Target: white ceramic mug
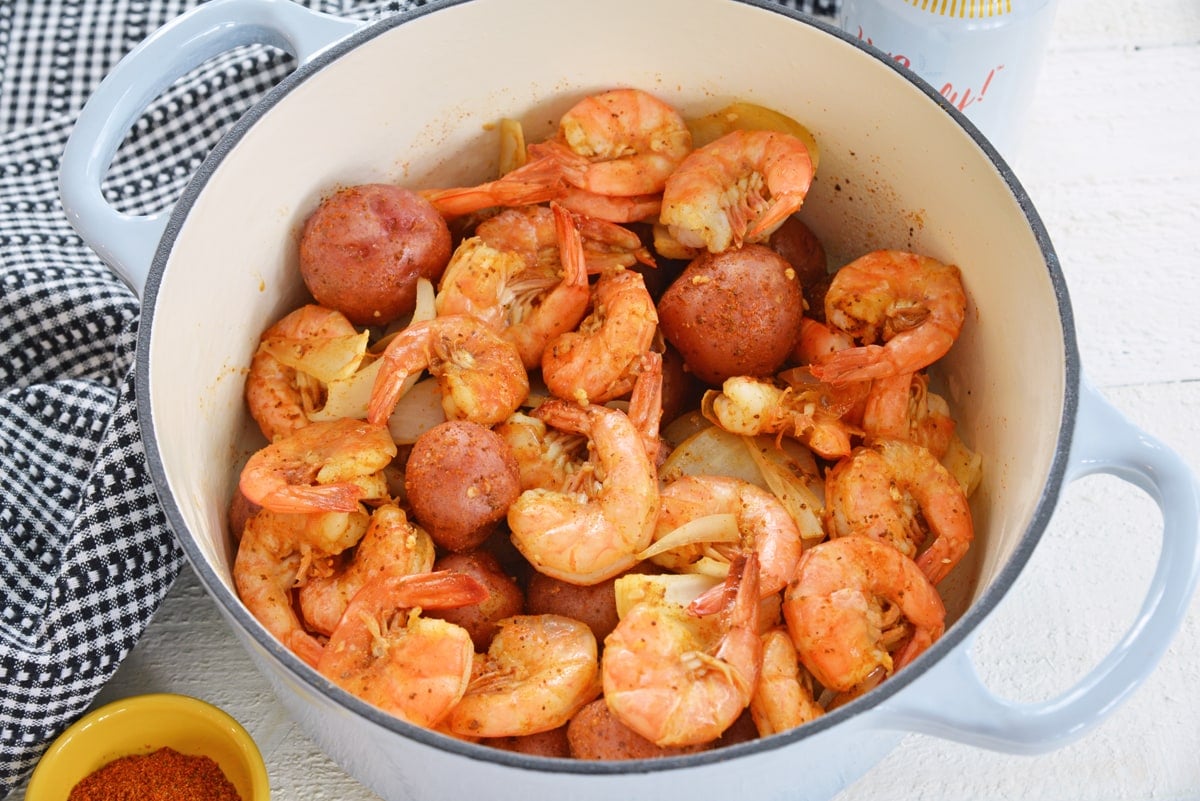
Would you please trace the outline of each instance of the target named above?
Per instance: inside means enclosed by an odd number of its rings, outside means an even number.
[[[914,71],[968,118],[1007,159],[1014,158],[1054,18],[1056,0],[843,0],[838,22],[844,31],[888,54],[896,62]]]

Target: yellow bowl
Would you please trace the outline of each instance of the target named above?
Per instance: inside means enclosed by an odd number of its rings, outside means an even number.
[[[184,754],[208,756],[217,763],[244,801],[269,801],[269,780],[262,756],[253,740],[241,725],[224,711],[196,698],[174,694],[148,694],[112,702],[87,714],[63,732],[45,753],[35,769],[27,787],[26,801],[66,801],[73,787],[85,777],[110,762],[124,756],[146,754],[165,746]]]

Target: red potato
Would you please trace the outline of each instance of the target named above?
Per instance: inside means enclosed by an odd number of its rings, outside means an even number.
[[[461,607],[426,612],[429,617],[436,617],[461,626],[469,633],[477,652],[486,652],[495,633],[497,621],[519,614],[524,610],[525,599],[516,581],[505,572],[496,558],[486,551],[477,550],[467,553],[446,555],[435,561],[434,570],[447,570],[468,575],[479,581],[488,592],[487,598],[480,603]]]
[[[663,335],[680,352],[689,370],[706,383],[717,387],[727,378],[738,375],[759,377],[773,374],[788,357],[798,336],[803,310],[803,294],[795,269],[776,251],[764,245],[746,245],[741,248],[697,257],[672,284],[657,305]]]
[[[436,284],[452,252],[451,234],[443,218],[427,200],[411,190],[387,184],[366,184],[344,188],[326,198],[306,221],[301,234],[299,250],[300,271],[307,288],[319,304],[342,312],[354,325],[384,325],[415,309],[417,278],[424,277]]]
[[[828,270],[827,258],[822,244],[813,232],[793,214],[772,235],[767,244],[787,260],[795,269],[802,288],[806,306],[806,315],[820,322],[824,322],[824,296],[833,275]]]
[[[481,743],[503,750],[535,756],[566,758],[571,756],[569,744],[567,737],[567,729],[565,725],[548,731],[527,735],[484,739]]]
[[[508,443],[489,428],[467,421],[447,421],[436,426],[421,435],[413,445],[405,470],[405,493],[417,522],[428,531],[436,544],[449,551],[462,552],[476,548],[492,534],[520,493],[520,477],[517,462]]]
[[[567,725],[567,735],[571,756],[578,759],[603,760],[619,760],[652,758],[693,753],[709,749],[710,745],[671,747],[661,747],[629,728],[611,712],[604,699],[600,698],[582,707]]]

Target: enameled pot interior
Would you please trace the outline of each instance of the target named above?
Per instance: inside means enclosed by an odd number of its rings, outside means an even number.
[[[956,617],[989,588],[1050,512],[1074,352],[1064,291],[1046,236],[1011,174],[930,93],[857,44],[823,26],[752,4],[711,0],[614,0],[557,35],[543,13],[546,4],[529,0],[476,0],[368,29],[291,79],[224,142],[178,207],[148,285],[146,329],[139,352],[153,461],[165,507],[189,555],[220,602],[237,608],[230,572],[233,548],[225,517],[241,460],[262,442],[244,410],[244,375],[261,330],[306,299],[296,264],[297,231],[321,197],[341,185],[384,180],[412,187],[467,184],[494,176],[499,118],[517,117],[532,141],[550,132],[559,114],[585,94],[616,86],[642,87],[673,103],[687,116],[709,113],[736,99],[759,103],[794,117],[812,130],[822,150],[816,180],[800,215],[824,242],[834,266],[881,246],[917,251],[961,267],[970,300],[965,330],[938,374],[967,444],[982,454],[985,475],[972,503],[977,535],[970,559],[944,584]],[[553,19],[573,18],[564,6]],[[242,610],[235,619],[257,626]]]

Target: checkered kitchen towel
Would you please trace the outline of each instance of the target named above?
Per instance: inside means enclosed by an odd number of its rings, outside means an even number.
[[[135,643],[183,565],[182,555],[157,504],[138,431],[132,369],[140,303],[78,238],[57,204],[58,160],[78,110],[112,66],[151,32],[201,0],[0,0],[0,636],[0,796],[4,796],[29,772],[48,743],[83,712]],[[242,48],[213,61],[176,83],[133,127],[106,181],[105,193],[115,207],[144,214],[170,204],[225,129],[294,66],[286,53],[258,46]],[[305,0],[304,5],[369,21],[423,3],[356,0]],[[779,0],[808,13],[831,14],[836,0]]]

